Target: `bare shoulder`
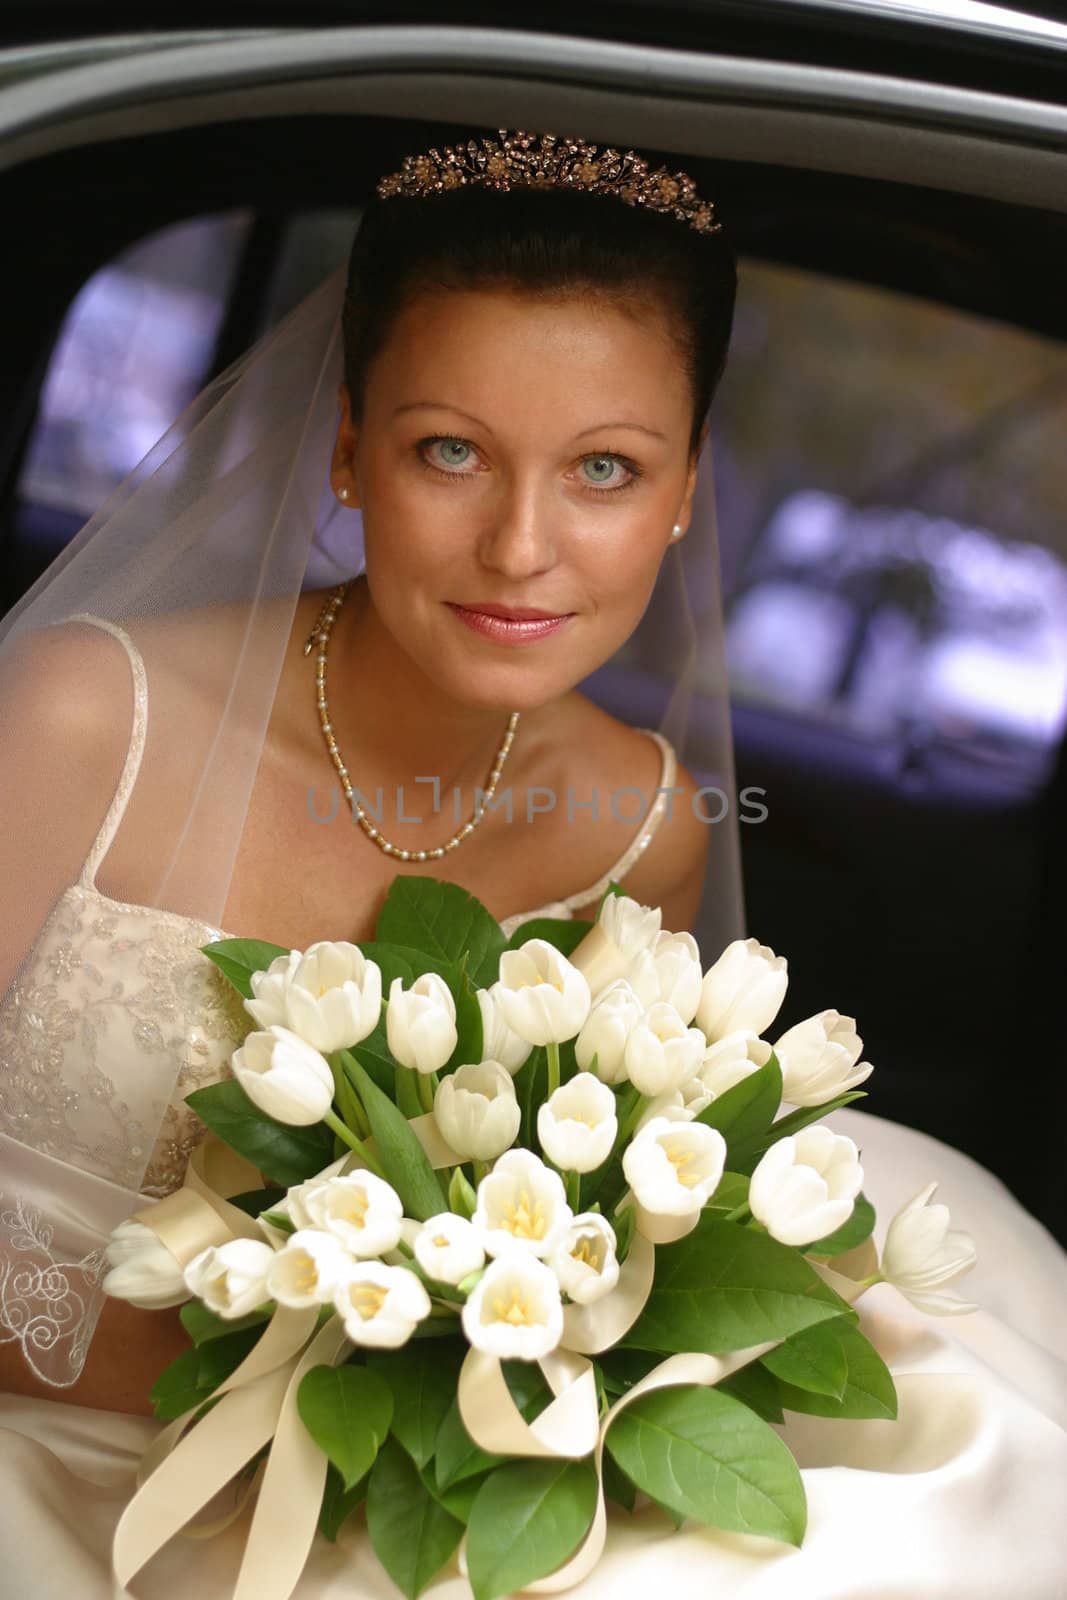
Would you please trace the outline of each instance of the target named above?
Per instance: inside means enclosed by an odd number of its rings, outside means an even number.
[[[126,756],[133,703],[133,687],[129,658],[120,641],[100,627],[74,622],[38,629],[16,641],[3,657],[0,675],[6,757],[9,765],[15,751],[27,758],[33,755],[41,766],[51,766],[59,751],[83,783],[98,774],[102,790],[114,777]]]

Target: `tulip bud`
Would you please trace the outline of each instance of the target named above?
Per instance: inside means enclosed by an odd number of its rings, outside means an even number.
[[[331,1107],[334,1089],[332,1073],[321,1053],[284,1026],[273,1025],[264,1031],[250,1033],[232,1056],[233,1074],[252,1102],[269,1116],[286,1124],[304,1126],[320,1122]]]
[[[482,1058],[496,1061],[514,1077],[530,1056],[532,1045],[508,1026],[499,1005],[497,995],[498,984],[493,984],[487,989],[477,989],[476,994],[481,1012],[483,1033],[482,1046]]]
[[[697,941],[687,932],[660,932],[650,947],[641,951],[633,960],[626,976],[642,1004],[647,1008],[658,1002],[666,1002],[674,1007],[687,1025],[693,1021],[701,995],[703,977]]]
[[[666,1002],[658,1002],[647,1011],[644,1017],[631,1031],[625,1048],[625,1064],[628,1077],[642,1095],[656,1096],[679,1087],[698,1072],[707,1045],[700,1029],[687,1027],[678,1013]]]
[[[509,1027],[532,1044],[541,1045],[569,1040],[579,1032],[589,1013],[591,998],[588,982],[582,973],[553,946],[546,941],[534,937],[515,950],[505,950],[500,957],[500,976],[496,989],[497,1001]]]
[[[644,1007],[627,982],[619,980],[602,991],[594,1003],[575,1043],[575,1055],[578,1066],[584,1070],[592,1070],[594,1059],[596,1075],[607,1085],[626,1081],[625,1047],[631,1031],[644,1016]]]
[[[494,1160],[512,1145],[519,1131],[521,1116],[512,1077],[497,1061],[487,1060],[480,1063],[463,1065],[442,1079],[434,1098],[434,1115],[443,1138],[462,1159]]]
[[[831,1234],[841,1227],[851,1214],[864,1179],[856,1145],[847,1136],[835,1135],[828,1126],[817,1124],[775,1142],[758,1163],[751,1177],[748,1202],[752,1213],[774,1238],[787,1245],[804,1246]]]
[[[785,994],[788,980],[786,960],[753,939],[732,941],[704,976],[695,1020],[710,1043],[738,1030],[749,1030],[760,1035],[777,1014]]]
[[[234,1238],[218,1246],[208,1247],[192,1259],[185,1268],[186,1283],[191,1293],[201,1299],[210,1311],[225,1319],[237,1319],[255,1310],[271,1298],[267,1283],[268,1274],[275,1260],[275,1252],[268,1243],[244,1238]]]
[[[826,1010],[786,1030],[776,1042],[774,1048],[783,1072],[783,1098],[795,1106],[818,1106],[864,1082],[874,1069],[870,1063],[858,1062],[863,1042],[855,1032],[855,1019],[842,1016],[834,1010]]]
[[[449,987],[439,975],[431,972],[419,976],[406,991],[399,976],[390,985],[386,1017],[388,1046],[393,1056],[402,1065],[427,1075],[442,1068],[455,1050],[458,1038],[455,1003]]]
[[[143,1309],[157,1309],[179,1305],[191,1297],[182,1267],[154,1231],[143,1223],[129,1219],[114,1228],[104,1253],[111,1269],[103,1278],[101,1288],[108,1294]]]
[[[946,1205],[928,1205],[937,1187],[936,1183],[930,1183],[895,1215],[888,1227],[881,1263],[881,1274],[919,1309],[934,1315],[954,1315],[972,1311],[978,1308],[951,1293],[937,1292],[969,1271],[975,1264],[977,1254],[972,1236],[961,1230],[949,1230],[950,1214]]]
[[[545,1154],[559,1169],[581,1173],[589,1172],[600,1166],[610,1155],[618,1129],[615,1095],[595,1074],[580,1072],[558,1089],[539,1108],[537,1122],[538,1139]]]

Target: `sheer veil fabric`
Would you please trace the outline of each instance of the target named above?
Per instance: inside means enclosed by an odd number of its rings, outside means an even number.
[[[195,400],[0,624],[0,874],[5,888],[0,966],[0,1200],[0,1341],[17,1339],[38,1376],[61,1389],[78,1378],[101,1308],[101,1248],[112,1228],[138,1206],[150,1155],[189,1053],[201,1048],[206,957],[172,971],[166,939],[148,940],[139,970],[153,997],[154,1014],[133,1019],[137,1071],[117,1069],[107,1049],[115,976],[106,958],[90,963],[63,936],[67,894],[106,853],[112,902],[183,933],[187,950],[218,935],[299,595],[362,571],[360,517],[339,506],[327,483],[342,366],[340,315],[346,270],[340,267]],[[683,763],[728,797],[728,813],[710,827],[709,888],[700,927],[705,962],[742,930],[737,819],[726,687],[711,453],[705,446],[688,535],[669,549],[646,614],[606,676],[652,688],[632,720],[663,731]],[[71,764],[63,732],[88,725],[104,759],[88,773]],[[65,1010],[60,984],[75,962],[87,1001],[77,1012]],[[131,771],[131,729],[145,732],[143,756]],[[140,677],[119,642],[124,633],[144,663]],[[723,803],[710,794],[705,809],[714,819]],[[323,783],[334,782],[324,753]]]

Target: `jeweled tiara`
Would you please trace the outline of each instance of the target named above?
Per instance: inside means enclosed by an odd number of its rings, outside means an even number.
[[[625,203],[665,213],[705,234],[722,230],[714,216],[714,204],[698,196],[693,178],[680,170],[672,174],[664,166],[650,172],[648,161],[632,149],[621,153],[610,146],[598,154],[598,145],[545,133],[539,136],[520,130],[499,129],[500,142],[487,138],[406,156],[399,170],[382,178],[377,185],[378,197],[423,196],[473,185],[507,191],[514,187],[579,189],[618,198]]]

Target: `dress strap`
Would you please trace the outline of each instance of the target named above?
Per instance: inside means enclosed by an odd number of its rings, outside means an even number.
[[[94,889],[97,871],[114,838],[122,819],[141,765],[146,739],[148,700],[147,675],[141,653],[128,634],[118,625],[89,613],[80,613],[63,620],[82,622],[104,629],[122,643],[129,659],[133,681],[134,699],[131,739],[124,766],[114,796],[84,865],[78,881],[83,888]]]
[[[599,900],[611,880],[621,881],[650,843],[659,827],[665,813],[677,770],[676,755],[672,744],[657,730],[645,728],[639,730],[655,740],[661,750],[662,764],[658,792],[638,832],[622,856],[591,886],[567,897],[561,903],[573,910]]]

